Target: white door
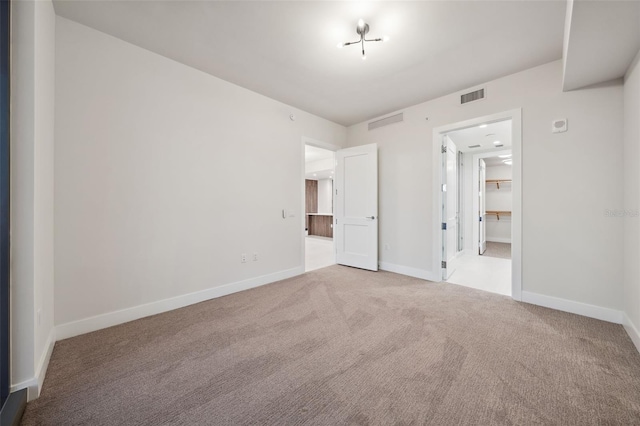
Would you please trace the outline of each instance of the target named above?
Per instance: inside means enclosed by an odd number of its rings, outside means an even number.
[[[444,135],[443,142],[443,213],[443,220],[445,225],[443,227],[443,279],[447,280],[455,270],[455,262],[458,252],[458,233],[457,229],[458,223],[458,196],[457,192],[458,186],[458,175],[457,166],[458,152],[455,143],[448,137]]]
[[[486,166],[484,160],[480,159],[479,162],[479,210],[478,214],[479,220],[479,254],[481,255],[485,252],[486,248],[486,176]]]
[[[337,263],[341,264],[374,271],[378,271],[378,209],[377,144],[371,144],[336,151],[335,209],[334,222],[334,234],[337,256]]]

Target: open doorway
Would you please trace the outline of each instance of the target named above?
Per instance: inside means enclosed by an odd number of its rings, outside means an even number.
[[[305,272],[336,264],[335,249],[333,235],[333,194],[335,159],[335,155],[333,151],[306,144],[305,151]]]
[[[434,141],[440,142],[439,170],[441,186],[439,204],[442,221],[440,242],[442,281],[462,285],[511,296],[520,299],[520,264],[519,225],[520,221],[519,158],[514,168],[514,155],[520,156],[520,115],[518,110],[451,125],[434,131]],[[516,262],[514,271],[513,258]]]

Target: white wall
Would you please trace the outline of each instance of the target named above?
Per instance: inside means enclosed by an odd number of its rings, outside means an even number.
[[[640,207],[640,70],[640,51],[625,77],[624,90],[624,214],[624,282],[624,311],[626,315],[626,327],[636,346],[640,351],[640,336],[638,332],[640,324],[640,219],[636,213]]]
[[[11,255],[12,339],[11,343],[12,389],[29,388],[29,398],[34,399],[38,395],[55,338],[53,289],[54,267],[53,219],[54,113],[55,38],[55,16],[52,3],[48,1],[13,1],[12,6],[12,112],[11,123],[12,205],[11,220],[12,226]]]
[[[302,208],[303,136],[340,146],[346,143],[346,128],[255,93],[58,16],[56,44],[55,259],[55,321],[62,338],[217,295],[302,273],[303,212]],[[287,209],[296,216],[282,219],[282,209]],[[248,253],[249,262],[240,263],[241,253]],[[258,253],[259,261],[252,261],[252,253]]]
[[[331,170],[334,168],[334,158],[328,158],[326,159],[310,162],[305,163],[305,172],[310,173],[322,171]]]
[[[333,187],[331,179],[319,179],[318,182],[318,213],[333,213],[332,204],[332,187]]]
[[[523,291],[616,310],[622,309],[622,221],[605,217],[604,210],[622,205],[622,86],[619,81],[567,93],[562,93],[562,62],[557,61],[486,83],[487,96],[485,100],[460,106],[458,93],[404,109],[405,122],[369,131],[365,122],[348,128],[348,146],[375,143],[379,145],[380,247],[390,243],[390,250],[380,250],[380,261],[436,276],[431,269],[434,262],[432,204],[434,186],[432,170],[432,128],[516,108],[522,108],[523,126],[523,190]],[[569,122],[569,132],[551,135],[552,120],[566,117]]]
[[[501,211],[512,211],[512,183],[502,182],[499,189],[495,183],[486,184],[486,210]],[[499,219],[494,215],[487,215],[486,220],[486,237],[487,241],[507,243],[511,243],[511,216],[507,215],[502,215]],[[512,179],[512,167],[507,165],[499,166],[486,166],[486,179]]]

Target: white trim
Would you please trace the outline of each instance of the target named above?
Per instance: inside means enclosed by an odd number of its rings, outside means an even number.
[[[23,389],[27,388],[27,402],[31,401],[39,397],[53,350],[56,340],[56,332],[55,328],[52,328],[47,339],[45,346],[46,349],[43,352],[37,365],[35,377],[31,378],[27,380],[10,386],[10,392],[14,392]]]
[[[440,276],[439,276],[431,271],[400,265],[380,261],[379,264],[379,268],[385,271],[392,272],[412,277],[436,282],[440,281]]]
[[[298,267],[273,273],[196,292],[158,301],[136,306],[59,325],[55,329],[59,341],[68,338],[98,330],[157,314],[238,292],[296,276],[304,273],[304,267]]]
[[[512,287],[512,293],[511,297],[515,300],[522,300],[522,186],[521,182],[522,172],[522,112],[521,108],[511,110],[433,128],[432,137],[432,155],[433,193],[432,205],[433,229],[432,271],[441,271],[442,243],[442,233],[441,229],[442,217],[442,194],[440,188],[442,182],[441,155],[441,136],[451,131],[474,126],[484,123],[512,119],[512,144],[511,148],[513,161],[512,168],[512,257],[511,261]],[[436,280],[441,282],[441,277]]]
[[[486,240],[488,242],[506,243],[511,244],[511,242],[512,242],[510,238],[491,238],[487,237]]]
[[[627,333],[631,339],[635,346],[639,353],[640,351],[640,333],[635,325],[631,321],[627,314],[623,312],[623,325]]]
[[[46,374],[50,360],[56,341],[56,331],[55,327],[52,327],[46,342],[45,350],[42,355],[38,364],[35,377],[37,380],[37,394],[36,398],[40,394]]]
[[[618,324],[622,324],[623,318],[623,312],[618,310],[587,304],[570,300],[524,291],[522,293],[522,302],[533,304],[557,310],[576,314]]]
[[[27,389],[27,402],[31,401],[37,398],[39,393],[38,390],[38,379],[34,377],[30,379],[10,386],[10,393],[23,389]]]

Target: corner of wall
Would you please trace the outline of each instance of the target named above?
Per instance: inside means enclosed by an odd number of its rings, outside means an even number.
[[[631,339],[637,350],[640,352],[640,333],[638,329],[631,321],[625,312],[623,315],[623,325],[627,333]]]

